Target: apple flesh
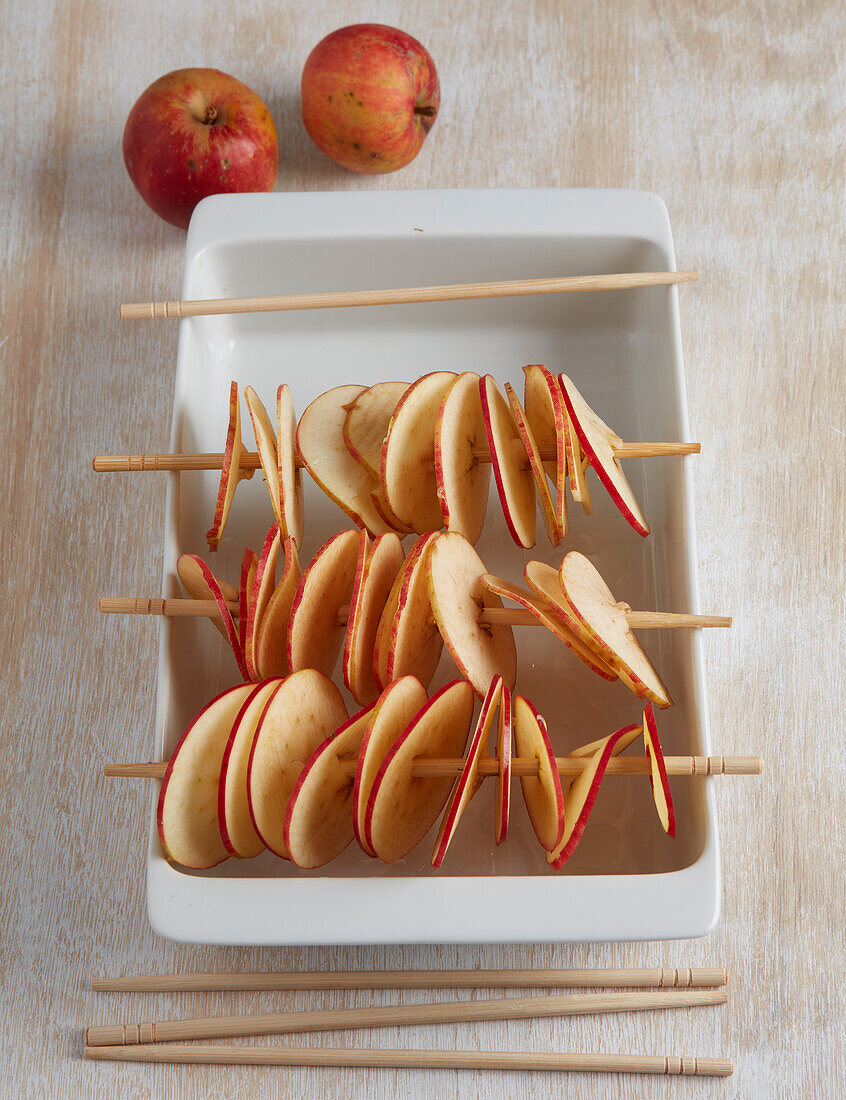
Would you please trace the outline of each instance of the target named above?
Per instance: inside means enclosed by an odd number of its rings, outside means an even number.
[[[362,391],[348,408],[343,429],[344,442],[351,454],[359,464],[365,467],[374,480],[379,480],[381,475],[381,451],[395,407],[408,387],[408,382],[382,382]]]
[[[237,486],[241,480],[250,480],[255,472],[251,469],[241,470],[240,465],[243,448],[241,429],[240,407],[237,383],[232,381],[230,385],[229,400],[229,417],[217,497],[212,525],[206,536],[210,551],[214,552],[218,549]]]
[[[525,377],[524,406],[527,423],[539,449],[555,450],[555,459],[544,460],[544,468],[556,488],[556,514],[562,537],[566,536],[568,528],[568,517],[565,487],[567,474],[566,451],[566,415],[558,381],[543,364],[531,364],[523,368]]]
[[[263,679],[274,676],[286,676],[290,670],[287,657],[287,642],[290,614],[301,576],[301,571],[295,541],[290,537],[284,540],[283,548],[285,564],[282,576],[271,594],[264,612],[258,624],[258,631],[255,643],[254,659],[259,678]]]
[[[663,751],[658,736],[657,726],[652,701],[646,704],[644,712],[643,734],[646,752],[651,764],[650,781],[657,812],[663,829],[673,839],[676,834],[676,824],[674,807],[669,785]]]
[[[208,566],[199,556],[191,554],[181,554],[177,560],[177,574],[183,586],[191,598],[197,600],[207,600],[217,598],[205,578],[210,572],[225,601],[234,602],[239,600],[239,590],[215,577]],[[229,637],[223,622],[213,617],[211,621],[216,630],[228,641]]]
[[[351,607],[351,619],[348,624],[344,650],[343,673],[346,685],[360,706],[370,702],[378,697],[380,690],[373,671],[374,648],[382,612],[387,602],[393,585],[404,561],[402,546],[396,534],[388,533],[375,538],[362,566],[360,557],[359,566],[362,570],[361,579],[357,577]]]
[[[439,407],[435,429],[434,457],[438,496],[444,525],[448,530],[463,534],[473,545],[477,542],[484,525],[488,499],[491,467],[473,452],[488,447],[479,389],[479,375],[474,372],[463,372],[448,388]]]
[[[214,69],[191,68],[174,71],[159,78],[142,93],[128,116],[123,135],[123,156],[127,171],[138,192],[155,213],[173,225],[186,229],[195,205],[206,196],[222,193],[272,191],[277,175],[277,134],[270,112],[259,96],[236,78]]]
[[[285,383],[277,389],[277,417],[276,440],[278,487],[280,511],[280,534],[283,539],[292,538],[298,547],[302,545],[304,522],[304,508],[301,471],[296,464],[296,446],[297,424],[295,410],[289,388]]]
[[[553,546],[558,547],[564,536],[555,500],[551,494],[536,440],[530,427],[526,413],[510,383],[506,383],[504,388],[527,455],[548,536]],[[566,502],[565,504],[565,522],[566,520]]]
[[[508,687],[503,685],[500,709],[497,756],[499,768],[497,777],[495,813],[495,841],[498,846],[506,839],[510,817],[511,785],[511,770],[513,722],[512,694]]]
[[[305,669],[316,669],[328,676],[332,675],[344,641],[345,629],[339,620],[340,608],[349,605],[357,570],[359,533],[350,529],[331,536],[318,551],[301,577],[291,610],[288,633],[288,665],[293,672]]]
[[[256,564],[248,607],[244,644],[244,658],[251,680],[258,681],[261,677],[258,662],[258,642],[262,623],[275,587],[276,564],[281,544],[278,526],[274,523],[269,530]]]
[[[388,683],[405,675],[414,675],[425,687],[429,685],[438,667],[443,647],[443,640],[432,612],[428,584],[429,558],[438,536],[436,532],[420,536],[412,549],[398,577],[399,589],[397,600],[390,623],[390,637],[385,668]]]
[[[515,543],[525,549],[534,545],[536,534],[536,515],[534,478],[527,453],[509,404],[491,375],[486,375],[479,384],[485,426],[488,439],[492,466],[506,524]]]
[[[343,167],[362,173],[385,173],[400,169],[416,157],[437,115],[439,104],[439,85],[434,63],[425,48],[415,39],[399,29],[379,24],[358,24],[338,29],[319,42],[306,60],[301,79],[302,116],[307,131],[320,150]]]
[[[520,695],[514,697],[513,738],[518,757],[536,759],[538,768],[538,776],[521,776],[520,780],[524,799],[534,831],[540,844],[548,851],[554,850],[561,840],[565,826],[565,809],[563,792],[554,754],[545,723],[533,705]]]

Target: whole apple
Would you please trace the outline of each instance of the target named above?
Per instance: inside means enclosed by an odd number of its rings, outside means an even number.
[[[203,197],[219,193],[269,191],[274,187],[277,171],[277,139],[275,126],[267,106],[255,92],[233,77],[214,69],[188,68],[165,74],[148,87],[131,109],[123,134],[123,156],[130,178],[146,203],[167,222],[185,229],[195,206]]]
[[[406,166],[418,153],[438,113],[440,94],[436,69],[428,52],[417,40],[400,30],[380,24],[358,24],[336,30],[318,43],[305,62],[301,83],[303,120],[310,136],[324,153],[343,166],[362,173],[387,173]]]

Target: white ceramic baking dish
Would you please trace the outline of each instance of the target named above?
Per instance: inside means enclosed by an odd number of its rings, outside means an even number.
[[[242,944],[502,942],[659,939],[698,936],[715,927],[719,905],[719,862],[711,780],[676,778],[672,784],[679,825],[675,842],[661,833],[645,778],[607,777],[581,845],[561,873],[549,871],[515,786],[511,832],[500,850],[492,842],[492,797],[485,786],[470,805],[440,873],[429,868],[434,832],[400,865],[388,867],[368,859],[354,846],[319,872],[303,872],[267,853],[251,861],[230,860],[207,873],[186,872],[165,861],[152,822],[147,863],[148,914],[157,933],[181,941]],[[340,383],[414,379],[432,369],[488,371],[522,391],[522,365],[539,361],[571,375],[590,403],[625,439],[688,439],[688,424],[676,287],[631,291],[181,320],[171,442],[173,451],[222,450],[230,379],[253,386],[271,409],[279,382],[289,383],[299,414],[316,394]],[[668,213],[661,199],[648,193],[613,190],[482,190],[213,196],[197,206],[188,234],[183,289],[184,299],[400,286],[675,268]],[[563,549],[552,551],[539,521],[538,546],[524,554],[509,539],[492,484],[487,526],[477,548],[490,570],[518,582],[531,556],[556,564],[565,549],[582,549],[596,562],[618,596],[637,608],[698,611],[690,458],[630,460],[626,469],[654,530],[646,540],[633,533],[595,480],[593,517],[571,504],[571,532]],[[544,713],[558,754],[640,718],[641,706],[628,690],[595,677],[540,628],[517,628],[518,686]],[[231,654],[207,621],[163,619],[159,647],[156,749],[166,759],[188,720],[212,695],[239,678]],[[667,754],[710,752],[700,637],[688,631],[650,631],[641,635],[677,703],[658,718]],[[178,594],[174,563],[180,551],[204,552],[219,476],[215,473],[170,474],[164,534],[163,596]],[[260,474],[240,485],[214,569],[235,584],[244,545],[259,549],[272,516]],[[348,519],[305,477],[307,530],[303,561]],[[435,685],[456,675],[445,655]]]

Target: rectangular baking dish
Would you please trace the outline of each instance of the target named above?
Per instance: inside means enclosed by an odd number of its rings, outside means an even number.
[[[354,846],[318,872],[302,872],[268,853],[249,861],[230,860],[207,872],[189,872],[166,863],[152,819],[147,862],[148,917],[158,934],[186,942],[230,944],[450,943],[672,939],[706,934],[719,918],[719,860],[711,781],[681,777],[672,781],[679,830],[674,842],[661,833],[646,778],[607,777],[580,846],[561,872],[549,871],[515,784],[510,837],[498,850],[493,843],[491,783],[471,802],[440,873],[429,866],[435,830],[400,864],[388,867],[366,857]],[[224,444],[230,379],[253,386],[271,410],[279,382],[290,384],[298,413],[319,393],[341,383],[414,379],[433,369],[488,371],[523,392],[523,364],[540,362],[571,375],[590,404],[627,440],[689,439],[676,287],[630,291],[185,319],[180,324],[171,442],[173,451],[220,451]],[[675,268],[668,211],[655,194],[619,190],[407,191],[214,196],[197,207],[188,233],[182,297],[186,299],[423,285]],[[521,584],[524,563],[534,557],[556,564],[568,548],[588,553],[619,598],[641,609],[699,611],[690,464],[695,458],[629,459],[626,470],[653,529],[645,540],[630,529],[592,473],[594,515],[570,503],[570,536],[556,552],[538,523],[538,546],[525,553],[510,541],[492,481],[487,526],[476,548],[490,570]],[[641,704],[625,687],[598,679],[541,628],[515,627],[519,659],[517,688],[545,714],[558,755],[640,718]],[[160,625],[155,749],[166,759],[192,715],[213,695],[239,679],[231,654],[207,621],[165,618]],[[702,652],[698,631],[646,631],[640,636],[677,703],[658,715],[666,754],[710,753]],[[169,473],[164,539],[163,596],[179,595],[175,564],[179,552],[206,553],[204,536],[214,510],[217,472]],[[239,487],[214,570],[234,584],[245,545],[259,550],[272,516],[261,473]],[[351,524],[305,475],[307,518],[304,563],[330,534]],[[446,654],[432,689],[457,674]],[[253,446],[247,417],[244,443]]]

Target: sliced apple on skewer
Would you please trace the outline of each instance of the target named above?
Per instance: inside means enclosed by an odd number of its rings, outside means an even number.
[[[564,405],[564,433],[567,473],[569,478],[571,491],[574,501],[581,504],[585,515],[591,515],[593,510],[589,486],[587,482],[586,473],[589,462],[582,450],[576,430]]]
[[[348,624],[344,650],[343,673],[346,685],[361,706],[376,699],[381,689],[376,681],[373,669],[374,649],[381,615],[404,560],[402,546],[396,534],[388,533],[376,537],[366,557],[361,580],[357,578],[351,606],[351,619]]]
[[[246,698],[233,723],[223,755],[218,784],[218,816],[221,840],[229,853],[240,858],[253,858],[266,847],[254,828],[250,813],[247,786],[247,770],[253,742],[260,718],[268,701],[282,681],[280,678],[273,678],[253,686],[253,690]]]
[[[482,579],[482,584],[488,592],[518,603],[527,610],[557,638],[569,648],[596,674],[609,681],[617,680],[617,674],[587,643],[580,635],[574,632],[559,618],[555,616],[545,600],[539,596],[535,596],[503,579],[490,574],[485,574]],[[558,585],[557,573],[551,567],[543,566],[549,569]],[[543,563],[529,563],[529,565],[543,565]]]
[[[477,775],[479,762],[485,752],[489,733],[503,694],[503,683],[501,675],[493,679],[483,702],[477,723],[466,754],[462,771],[455,781],[440,827],[431,861],[433,868],[440,868],[463,813],[477,789]]]
[[[566,602],[583,629],[589,632],[593,644],[604,660],[616,670],[620,678],[640,697],[647,697],[661,707],[671,707],[672,700],[665,686],[634,635],[627,621],[627,605],[618,603],[600,574],[585,556],[572,550],[564,558],[559,569],[559,578]]]
[[[351,691],[349,676],[354,636],[361,613],[361,602],[364,592],[363,584],[371,549],[371,539],[365,528],[359,534],[358,552],[355,575],[349,605],[342,657],[342,672],[346,687]]]
[[[239,598],[239,590],[214,576],[208,565],[199,556],[191,554],[181,554],[177,560],[177,574],[183,586],[191,598],[197,600],[217,599],[209,585],[206,578],[210,573],[226,602],[237,602]],[[229,642],[229,635],[223,621],[213,617],[211,621],[216,630]]]
[[[252,679],[258,681],[261,677],[258,661],[258,641],[261,624],[275,588],[276,564],[281,544],[278,526],[274,523],[270,527],[256,564],[248,608],[244,646],[245,663]]]
[[[513,730],[514,746],[519,757],[536,759],[538,764],[538,776],[521,776],[520,782],[525,803],[534,830],[539,842],[548,852],[554,850],[561,840],[565,826],[565,812],[563,792],[554,754],[545,723],[529,701],[518,695],[514,699]]]
[[[601,782],[610,759],[622,750],[621,742],[627,745],[641,733],[641,726],[627,726],[598,742],[587,767],[571,783],[565,796],[565,829],[555,849],[547,853],[547,861],[554,869],[560,869],[572,854],[580,840],[595,802]],[[571,755],[584,755],[584,750],[576,752]]]
[[[331,734],[314,751],[299,774],[288,801],[283,830],[283,842],[291,860],[301,868],[312,869],[325,865],[341,853],[353,839],[352,811],[354,779],[341,767],[341,760],[355,757],[359,750],[372,706],[361,710]]]
[[[438,411],[435,429],[434,456],[438,495],[444,527],[464,535],[473,545],[478,540],[484,525],[488,499],[491,468],[489,463],[481,461],[477,453],[488,445],[479,387],[480,376],[473,372],[464,372],[452,382],[443,397]]]
[[[285,525],[281,508],[276,435],[268,413],[252,386],[247,386],[244,391],[245,400],[251,420],[259,458],[271,500],[274,516],[280,529]]]
[[[527,423],[539,449],[555,452],[555,458],[544,460],[544,468],[555,487],[556,515],[562,538],[566,536],[568,528],[568,514],[565,488],[567,472],[566,453],[566,416],[563,400],[557,379],[543,364],[534,364],[523,367],[525,377],[524,406]]]
[[[429,597],[433,613],[443,640],[460,671],[470,682],[478,696],[483,699],[495,675],[500,674],[508,687],[513,688],[516,675],[516,649],[512,628],[508,625],[481,623],[479,619],[481,612],[488,608],[502,608],[502,601],[483,587],[482,578],[486,572],[485,566],[468,540],[458,533],[449,532],[437,536],[431,551],[428,574]]]
[[[503,685],[499,716],[499,723],[497,757],[499,768],[497,776],[495,811],[495,841],[498,846],[506,839],[510,817],[511,785],[511,772],[513,717],[512,698],[510,689]]]
[[[361,392],[349,405],[344,422],[343,435],[345,444],[356,461],[367,469],[372,479],[378,482],[381,478],[381,460],[382,448],[396,405],[410,384],[402,382],[381,382]]]
[[[452,777],[424,779],[413,777],[413,760],[462,756],[473,713],[473,690],[466,681],[452,681],[431,698],[411,721],[389,749],[373,782],[366,808],[365,823],[366,841],[377,857],[387,863],[394,863],[403,858],[423,839],[443,808],[453,783]]]
[[[297,424],[295,411],[288,384],[281,384],[277,391],[277,426],[276,437],[278,488],[280,505],[279,528],[282,539],[292,538],[299,548],[302,544],[304,525],[304,507],[301,472],[296,463],[296,448]]]
[[[339,691],[325,675],[312,669],[305,669],[291,675],[278,686],[265,706],[254,738],[247,769],[247,786],[251,818],[255,829],[265,846],[284,858],[289,858],[283,834],[288,799],[305,762],[317,746],[346,721],[348,715]]]
[[[198,555],[181,555],[178,564],[180,575],[188,577],[195,591],[202,592],[203,588],[216,603],[218,607],[223,635],[230,644],[241,674],[244,680],[250,679],[245,661],[238,628],[234,621],[228,601],[238,599],[238,592],[227,584],[226,593],[207,564]]]
[[[212,525],[206,536],[210,551],[214,552],[218,549],[238,483],[242,480],[249,480],[253,475],[253,469],[241,469],[241,457],[244,449],[241,434],[240,408],[237,383],[232,381],[230,385],[229,406],[229,418],[218,492]]]
[[[536,441],[529,425],[526,414],[512,386],[506,382],[505,389],[515,422],[518,428],[534,479],[536,492],[541,506],[541,512],[550,542],[557,547],[564,536],[559,518],[556,502],[550,492],[549,485]]]
[[[614,450],[624,442],[589,406],[573,383],[565,374],[560,374],[559,379],[568,414],[579,439],[580,444],[595,471],[628,523],[642,536],[648,535],[650,529],[616,456]]]
[[[437,533],[431,532],[420,536],[409,554],[399,576],[399,592],[392,619],[385,669],[388,682],[406,675],[414,675],[427,688],[438,668],[443,646],[443,640],[434,617],[430,600],[428,583],[429,557],[438,537]]]
[[[303,573],[293,602],[289,621],[287,654],[289,667],[294,672],[304,669],[316,669],[328,676],[332,675],[344,641],[345,628],[339,619],[340,609],[349,605],[356,574],[358,555],[359,531],[345,530],[330,537],[317,552],[309,565]]]
[[[255,645],[255,665],[260,678],[287,675],[290,670],[288,663],[287,646],[288,630],[291,610],[301,576],[301,572],[295,539],[290,537],[284,540],[283,548],[285,565],[282,576],[269,598],[266,608],[258,623]]]
[[[353,827],[355,836],[362,849],[371,856],[375,855],[366,834],[366,813],[373,782],[388,751],[412,719],[426,705],[427,697],[425,689],[415,677],[407,676],[388,685],[370,710],[368,721],[360,748],[353,792]]]
[[[253,684],[243,684],[223,692],[197,714],[186,729],[171,756],[159,794],[157,810],[157,828],[167,859],[189,868],[207,869],[225,860],[229,854],[221,839],[218,815],[218,785],[223,755],[233,724],[244,702],[253,690]]]
[[[439,408],[445,393],[456,377],[453,372],[438,371],[425,375],[408,387],[396,405],[383,446],[381,460],[381,480],[389,506],[399,520],[420,534],[440,529],[442,521],[433,457],[433,442]]]
[[[365,527],[374,535],[383,533],[389,529],[374,508],[370,494],[377,486],[366,469],[355,460],[344,443],[343,428],[348,407],[365,388],[358,385],[346,385],[331,389],[314,399],[305,410],[299,422],[296,438],[297,448],[302,461],[317,484],[360,527]]]
[[[488,374],[481,379],[479,385],[482,407],[492,466],[505,521],[511,535],[517,545],[528,548],[534,545],[536,536],[536,517],[534,480],[527,453],[508,403],[492,376]]]
[[[240,575],[238,630],[239,642],[246,661],[245,649],[247,624],[254,580],[258,559],[254,551],[246,547],[242,560]],[[249,679],[255,679],[250,673],[250,668],[247,664]]]
[[[663,830],[674,839],[676,832],[676,824],[674,807],[670,790],[663,751],[658,736],[657,725],[651,700],[646,706],[644,712],[643,734],[646,753],[651,762],[650,782],[657,811]]]

